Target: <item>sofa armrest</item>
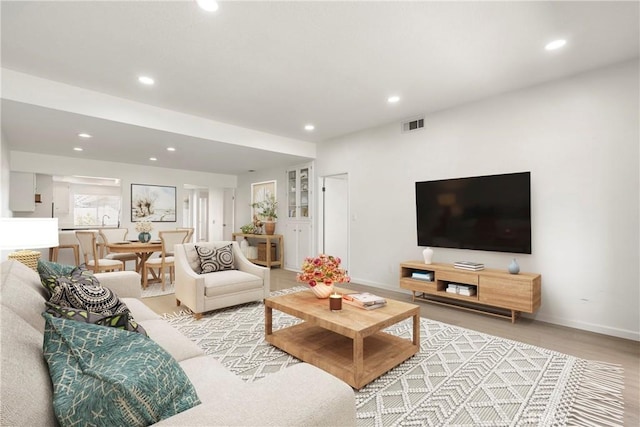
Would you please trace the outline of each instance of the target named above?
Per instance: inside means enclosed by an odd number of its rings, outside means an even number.
[[[273,374],[263,379],[234,388],[229,388],[217,395],[216,399],[209,401],[160,422],[156,425],[177,426],[209,426],[213,425],[238,426],[356,426],[355,395],[352,388],[344,382],[309,364],[300,363]]]
[[[141,298],[141,277],[137,272],[131,271],[115,271],[117,272],[101,273],[96,273],[95,276],[99,281],[102,286],[111,289],[120,298]]]
[[[263,279],[264,298],[268,297],[270,292],[270,270],[269,268],[257,265],[248,260],[242,252],[238,243],[234,241],[232,244],[235,266],[241,271],[249,273],[259,277]]]
[[[175,275],[175,293],[176,299],[182,302],[188,307],[197,312],[204,312],[204,277],[193,270],[189,264],[184,245],[175,245],[174,261]]]

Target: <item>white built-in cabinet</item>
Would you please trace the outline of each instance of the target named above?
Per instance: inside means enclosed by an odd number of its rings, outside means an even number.
[[[53,182],[53,190],[54,216],[58,217],[69,214],[71,201],[70,200],[70,185],[65,182]]]
[[[36,175],[34,173],[20,172],[12,172],[10,174],[10,180],[9,209],[14,212],[35,212]]]
[[[299,271],[305,258],[312,255],[312,226],[310,222],[290,222],[286,224],[284,234],[284,242],[285,254],[284,258],[285,264],[285,269]]]
[[[308,164],[291,169],[286,172],[287,192],[287,218],[290,220],[311,220],[311,208],[312,182],[311,178],[312,166]]]
[[[286,218],[284,222],[284,231],[285,269],[299,271],[305,257],[312,256],[313,241],[312,226],[313,190],[313,168],[311,162],[288,169],[285,176],[287,200],[287,206]]]

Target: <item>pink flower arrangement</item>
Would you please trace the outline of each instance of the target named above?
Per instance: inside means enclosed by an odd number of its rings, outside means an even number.
[[[302,267],[302,272],[297,274],[296,281],[306,283],[313,287],[319,284],[323,284],[327,286],[331,286],[335,283],[349,283],[351,280],[344,269],[340,268],[341,258],[324,254],[320,254],[316,257],[306,257]]]

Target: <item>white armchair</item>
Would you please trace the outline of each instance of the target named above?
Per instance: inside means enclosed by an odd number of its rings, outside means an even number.
[[[261,300],[269,295],[270,287],[270,269],[253,264],[243,255],[237,242],[233,241],[188,243],[175,245],[175,293],[178,305],[183,304],[193,312],[196,319],[200,319],[204,312],[239,304]],[[220,248],[232,244],[233,261],[234,269],[201,274],[200,258],[196,250],[196,246],[214,249]]]

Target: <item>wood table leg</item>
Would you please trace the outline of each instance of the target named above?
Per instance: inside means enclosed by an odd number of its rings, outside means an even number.
[[[361,380],[363,374],[364,368],[364,350],[363,339],[362,335],[358,334],[353,338],[353,356],[354,378],[354,383],[359,384]]]
[[[272,335],[273,331],[272,328],[273,328],[272,321],[272,308],[265,305],[265,336]]]
[[[420,318],[419,313],[418,313],[413,316],[413,344],[419,347],[420,347]]]

